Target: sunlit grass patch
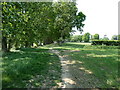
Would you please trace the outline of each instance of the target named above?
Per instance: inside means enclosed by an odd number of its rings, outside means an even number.
[[[84,43],[78,42],[80,43],[76,42],[68,42],[65,44],[69,44],[80,45],[91,45],[91,43],[86,43],[82,42]]]
[[[88,52],[87,51],[83,51],[82,53],[82,51],[78,52],[72,52],[69,54],[72,58],[72,59],[83,62],[81,65],[82,65],[82,67],[86,68],[86,69],[85,72],[90,72],[90,73],[95,75],[95,76],[101,80],[101,83],[104,83],[105,86],[102,87],[106,88],[105,87],[111,88],[109,87],[118,87],[118,85],[119,85],[117,81],[118,77],[118,60],[117,62],[118,58],[117,53],[116,51],[116,56],[114,52],[114,55],[112,51],[110,52],[105,51],[102,53],[100,54],[102,55],[98,55],[96,54],[100,52],[98,50],[96,51],[94,50],[93,52],[92,50]],[[86,71],[86,70],[90,70],[88,71]],[[90,54],[93,53],[95,54]],[[83,68],[82,70],[84,70]]]
[[[61,47],[65,48],[61,52],[63,51],[64,54],[69,56],[70,57],[72,58],[70,59],[76,63],[73,63],[79,66],[80,65],[79,69],[87,73],[88,74],[94,75],[94,76],[100,80],[101,84],[101,88],[103,88],[120,87],[120,84],[118,82],[118,63],[119,61],[118,56],[119,58],[118,51],[118,46],[102,46],[98,45],[100,46],[86,45],[88,44],[84,45],[83,45],[79,43],[66,43]],[[67,50],[71,50],[71,51],[64,53],[64,51],[65,49]],[[75,51],[72,52],[72,50],[78,50],[77,52]],[[70,47],[69,48],[69,49],[66,48]],[[79,62],[81,63],[78,63]]]
[[[108,55],[104,55],[100,54],[102,55],[97,55],[93,53],[94,54],[87,54],[87,56],[94,57],[112,57],[117,56],[118,58],[118,55],[116,54]]]

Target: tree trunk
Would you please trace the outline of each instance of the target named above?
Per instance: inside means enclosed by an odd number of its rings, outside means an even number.
[[[8,42],[8,47],[7,51],[9,52],[12,47],[12,41],[11,38]]]
[[[7,52],[7,38],[6,37],[2,37],[2,50],[3,52]]]
[[[25,47],[26,49],[29,45],[28,46],[28,41],[26,41],[25,43]]]
[[[32,45],[32,43],[27,41],[25,43],[25,48],[30,48]]]
[[[58,45],[60,45],[61,47],[62,43],[64,43],[64,40],[59,40],[57,41]]]
[[[44,41],[44,45],[53,43],[53,40],[49,37],[47,37]]]
[[[19,49],[20,46],[16,40],[15,44],[15,48],[16,50]]]

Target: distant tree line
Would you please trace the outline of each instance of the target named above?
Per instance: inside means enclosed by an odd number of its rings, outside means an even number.
[[[91,36],[90,33],[86,32],[88,33],[86,33],[83,35],[74,35],[69,38],[69,41],[72,42],[90,42],[91,39],[95,39],[99,40],[99,34],[96,34]]]
[[[110,39],[106,36],[108,35],[104,35],[103,39],[102,37],[101,39],[99,34],[97,34],[91,35],[91,34],[87,32],[88,33],[86,33],[82,35],[71,35],[71,36],[68,40],[68,41],[73,42],[90,42],[92,40],[108,40]],[[111,39],[112,40],[120,40],[120,35],[113,35]]]

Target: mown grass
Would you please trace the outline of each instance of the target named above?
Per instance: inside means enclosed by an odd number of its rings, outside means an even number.
[[[52,87],[57,86],[57,82],[58,84],[61,80],[61,68],[60,64],[59,59],[55,54],[48,52],[47,53],[48,49],[43,49],[25,48],[27,49],[23,48],[16,52],[17,51],[7,53],[2,59],[2,87],[5,88],[19,88],[36,87]]]
[[[111,49],[113,49],[111,50],[116,49],[118,49],[116,50],[120,49],[120,47],[118,46],[112,46],[98,45],[91,45],[91,43],[81,43],[77,42],[79,43],[73,42],[66,42],[68,43],[64,43],[60,46],[57,44],[51,44],[43,46],[42,48],[45,49],[51,48],[59,50],[76,50],[89,49],[94,50],[95,49],[99,49],[97,50],[102,49],[108,49],[106,50]]]
[[[104,83],[104,86],[101,86],[105,88],[106,87],[110,88],[111,87],[117,87],[118,85],[118,58],[117,51],[115,50],[102,50],[104,51],[100,50],[82,50],[78,52],[72,52],[68,54],[72,57],[73,60],[77,60],[82,62],[81,67],[85,68],[87,70],[91,71],[93,75],[94,75],[102,82],[100,83]]]
[[[35,49],[33,48],[29,48],[25,49],[23,48],[18,51],[16,51],[8,53],[3,57],[2,62],[2,72],[3,70],[2,80],[3,88],[16,88],[35,87],[48,87],[57,86],[57,82],[58,84],[61,80],[60,75],[61,77],[61,67],[59,59],[55,54],[48,52],[49,48],[56,49],[60,51],[64,54],[68,54],[72,61],[73,60],[82,62],[76,64],[80,64],[80,67],[85,68],[81,70],[86,70],[88,70],[92,72],[92,76],[93,75],[101,81],[102,85],[100,88],[107,88],[116,87],[120,87],[119,80],[119,74],[118,70],[119,66],[118,50],[119,47],[117,46],[99,46],[101,45],[94,46],[89,44],[83,43],[64,43],[64,44],[60,46],[56,44],[52,44],[41,47]],[[74,52],[64,53],[64,50],[80,50],[76,52]]]
[[[101,85],[103,85],[99,88],[105,88],[120,87],[119,74],[118,70],[119,66],[119,64],[118,64],[120,61],[118,57],[119,57],[118,54],[119,54],[118,52],[119,46],[108,46],[96,45],[96,46],[88,44],[82,43],[66,43],[61,46],[55,45],[54,45],[53,49],[55,49],[59,50],[65,54],[69,55],[70,58],[71,56],[71,60],[79,61],[81,62],[80,67],[83,71],[88,70],[93,73],[91,74],[93,75],[101,81]],[[74,52],[64,53],[64,50],[80,50],[76,52]]]

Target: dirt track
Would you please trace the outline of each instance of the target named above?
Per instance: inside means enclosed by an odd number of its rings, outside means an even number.
[[[91,71],[87,70],[83,67],[80,65],[83,63],[79,61],[79,62],[76,61],[71,59],[67,54],[68,53],[72,52],[76,52],[75,50],[69,51],[71,50],[66,50],[63,52],[62,53],[58,50],[53,50],[51,49],[50,51],[56,54],[56,56],[57,54],[61,62],[62,70],[62,76],[61,74],[62,80],[62,84],[60,84],[60,87],[63,88],[96,88],[100,87],[101,83],[100,82],[94,75]]]

